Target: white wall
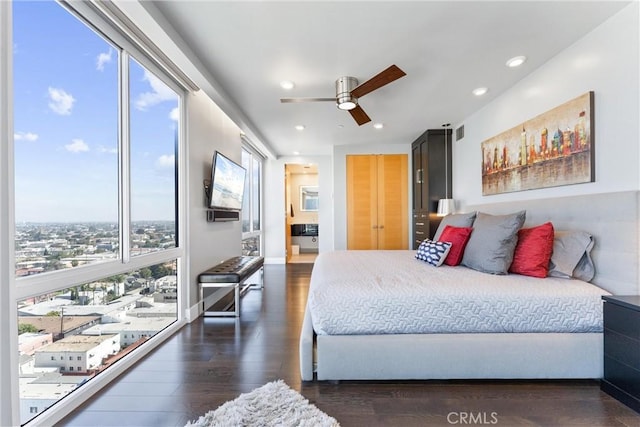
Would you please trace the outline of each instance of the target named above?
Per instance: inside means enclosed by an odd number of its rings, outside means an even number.
[[[371,145],[364,144],[358,145],[353,145],[335,146],[333,151],[334,169],[334,197],[335,201],[334,205],[335,217],[335,250],[347,249],[347,209],[346,186],[346,156],[350,154],[407,154],[409,167],[408,166],[407,184],[409,191],[409,210],[409,214],[407,218],[408,224],[411,225],[411,210],[410,206],[412,195],[411,172],[410,161],[411,157],[411,143],[414,141],[403,141],[402,143]],[[413,228],[409,226],[408,242],[412,241],[411,233]]]
[[[187,198],[188,208],[188,252],[187,257],[189,264],[189,306],[196,304],[199,294],[196,277],[202,272],[229,257],[241,255],[241,246],[242,232],[241,221],[219,222],[206,222],[206,197],[203,188],[203,179],[210,179],[212,159],[214,151],[218,151],[240,164],[241,160],[241,145],[240,130],[213,102],[207,95],[201,91],[187,96],[187,115],[188,143],[187,152],[188,194]]]
[[[640,154],[639,36],[639,2],[634,2],[590,33],[522,80],[510,90],[482,109],[455,126],[465,125],[465,138],[453,142],[453,196],[460,206],[507,201],[633,190],[640,189],[640,176],[639,172]],[[590,183],[482,197],[481,184],[481,142],[555,107],[588,91],[594,91],[595,143],[596,182]]]
[[[265,162],[264,169],[265,180],[264,213],[265,263],[285,263],[285,231],[287,207],[285,203],[285,164],[305,164],[312,163],[318,165],[319,209],[317,214],[319,227],[319,253],[334,250],[334,222],[333,217],[334,213],[333,192],[334,173],[331,156],[296,156],[294,157],[282,157],[276,160],[269,159]]]

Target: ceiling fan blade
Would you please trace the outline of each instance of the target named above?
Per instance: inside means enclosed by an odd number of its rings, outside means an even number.
[[[361,84],[351,91],[351,95],[358,98],[369,93],[406,75],[407,74],[394,64],[389,67],[370,79]]]
[[[336,102],[336,98],[332,98],[281,98],[280,101],[282,103],[294,103],[313,102],[320,102],[331,101]]]
[[[357,123],[360,126],[372,120],[370,118],[363,109],[358,105],[356,107],[350,110],[349,111],[349,112],[353,118]]]

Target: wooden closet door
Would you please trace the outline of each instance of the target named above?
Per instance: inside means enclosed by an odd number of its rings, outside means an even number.
[[[378,249],[408,249],[408,162],[407,155],[400,154],[398,155],[378,155],[378,245]]]
[[[347,248],[348,249],[377,249],[377,233],[378,229],[377,216],[378,193],[377,188],[377,155],[347,155]]]
[[[407,155],[348,155],[347,160],[347,249],[408,249],[408,162]]]

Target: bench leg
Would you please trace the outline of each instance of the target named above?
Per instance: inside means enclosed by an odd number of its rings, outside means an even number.
[[[234,313],[235,317],[240,317],[240,306],[241,302],[240,293],[240,284],[236,283],[234,287],[234,296],[235,300]]]
[[[262,267],[258,270],[260,279],[259,277],[260,282],[258,283],[253,283],[249,284],[250,289],[264,289],[264,268]]]
[[[202,302],[203,308],[203,316],[208,317],[240,317],[240,304],[241,298],[240,292],[241,288],[240,283],[233,283],[231,287],[230,284],[226,284],[219,286],[214,285],[210,284],[208,286],[204,286],[200,282],[200,298]],[[229,289],[233,286],[234,298],[234,311],[208,311],[206,305],[204,298],[204,289],[205,287],[213,289],[220,288],[224,288]]]

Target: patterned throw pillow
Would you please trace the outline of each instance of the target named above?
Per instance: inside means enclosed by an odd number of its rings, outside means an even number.
[[[438,267],[443,263],[448,254],[452,244],[448,242],[431,241],[430,239],[425,239],[420,245],[416,253],[415,257],[432,265]]]

